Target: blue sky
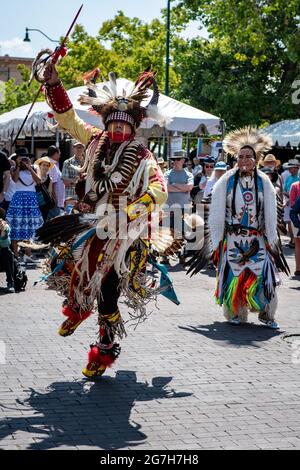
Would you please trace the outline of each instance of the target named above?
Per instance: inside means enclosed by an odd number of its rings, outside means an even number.
[[[103,21],[113,18],[118,10],[122,10],[127,16],[139,18],[145,22],[161,16],[160,11],[166,6],[167,0],[149,0],[145,1],[137,0],[10,0],[2,0],[2,4],[0,36],[0,55],[8,54],[12,56],[23,57],[34,57],[39,50],[55,46],[39,33],[35,32],[30,32],[31,43],[23,43],[26,27],[40,29],[53,39],[58,39],[65,34],[79,7],[83,3],[84,7],[78,21],[82,24],[91,35],[96,35]],[[187,29],[183,36],[190,37],[199,34],[198,23],[193,23]]]

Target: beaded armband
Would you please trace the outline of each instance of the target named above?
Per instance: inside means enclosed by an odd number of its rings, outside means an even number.
[[[50,106],[56,113],[61,114],[66,112],[70,110],[73,106],[69,98],[65,89],[60,81],[57,85],[49,86],[51,85],[46,85],[45,90],[46,88],[46,94],[48,103]]]

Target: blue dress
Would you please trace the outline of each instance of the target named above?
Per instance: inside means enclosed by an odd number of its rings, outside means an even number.
[[[34,238],[36,230],[43,225],[43,220],[41,212],[39,208],[38,202],[33,180],[30,172],[26,170],[27,171],[20,171],[20,176],[22,180],[16,183],[17,189],[10,204],[6,219],[10,226],[11,230],[11,240],[29,240]]]

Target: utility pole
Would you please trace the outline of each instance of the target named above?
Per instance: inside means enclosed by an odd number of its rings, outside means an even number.
[[[170,40],[171,10],[171,0],[167,0],[167,8],[166,37],[166,54],[165,61],[166,59],[165,68],[165,95],[169,97],[169,78],[170,56]],[[164,160],[168,160],[168,154],[170,151],[169,147],[170,143],[169,138],[169,134],[165,127],[164,132]]]
[[[170,57],[170,34],[171,14],[171,0],[167,0],[167,22],[166,26],[167,30],[166,43],[166,62],[165,81],[165,95],[169,97],[169,77]]]

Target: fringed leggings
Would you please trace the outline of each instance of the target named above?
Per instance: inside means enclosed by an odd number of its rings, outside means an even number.
[[[248,318],[248,314],[249,310],[247,306],[239,306],[236,314],[235,314],[228,309],[225,305],[223,305],[223,309],[224,317],[228,320],[232,319],[236,315],[242,323],[246,323]],[[278,304],[278,299],[277,292],[275,292],[273,297],[268,305],[266,305],[265,309],[262,311],[257,313],[264,314],[265,314],[267,320],[274,321]]]

